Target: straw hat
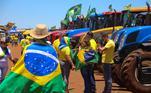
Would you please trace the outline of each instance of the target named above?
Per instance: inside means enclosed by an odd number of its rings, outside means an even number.
[[[40,39],[47,37],[47,36],[51,34],[48,32],[48,29],[46,25],[42,24],[38,24],[35,29],[30,32],[30,34],[33,38]]]

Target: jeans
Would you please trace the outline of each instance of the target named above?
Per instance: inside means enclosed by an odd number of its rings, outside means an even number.
[[[95,93],[96,89],[95,84],[94,72],[93,67],[94,69],[94,65],[90,64],[86,65],[85,67],[81,68],[81,73],[84,80],[85,90],[84,88],[84,93]]]
[[[105,82],[104,92],[102,93],[111,93],[112,85],[112,78],[111,74],[113,74],[111,72],[111,68],[112,64],[103,64],[103,71]]]

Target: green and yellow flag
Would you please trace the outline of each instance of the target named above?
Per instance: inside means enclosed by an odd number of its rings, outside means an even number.
[[[22,56],[15,66],[13,67],[11,71],[7,76],[0,86],[0,93],[65,93],[65,89],[66,85],[64,81],[63,80],[61,73],[60,64],[58,60],[56,52],[52,46],[48,45],[46,46],[38,44],[34,43],[36,44],[32,44],[26,47]]]
[[[67,12],[66,16],[65,16],[64,20],[61,21],[62,24],[67,25],[68,25],[71,20],[69,19],[72,18],[72,20],[75,20],[78,14],[79,16],[81,13],[81,9],[82,5],[81,4],[77,4],[79,5],[76,5],[70,8]]]
[[[86,59],[89,58],[85,56],[88,56],[86,51],[84,50],[86,49],[82,49],[77,52],[77,50],[75,54],[74,53],[75,58],[74,56],[75,60],[74,58],[75,62],[76,70],[78,70],[83,67],[87,64],[91,64],[98,63],[98,62],[100,59],[100,57],[98,53],[96,52],[94,52],[94,57],[90,59]],[[89,56],[90,56],[90,55],[89,54]],[[87,61],[86,62],[86,60],[87,60]]]
[[[70,16],[72,19],[72,20],[76,19],[77,15],[80,15],[81,14],[81,10],[82,6],[83,5],[80,4],[76,5],[70,8],[67,13],[65,19],[69,19]]]

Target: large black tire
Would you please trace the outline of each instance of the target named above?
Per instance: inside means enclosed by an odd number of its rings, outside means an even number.
[[[142,86],[144,85],[140,83],[136,77],[135,72],[135,71],[137,68],[137,58],[139,57],[146,58],[151,60],[151,52],[144,52],[143,50],[139,49],[140,50],[136,50],[130,53],[125,59],[122,65],[121,70],[121,75],[124,80],[125,82],[126,80],[125,84],[127,88],[135,93],[151,93],[151,86]],[[145,55],[147,56],[142,56]]]
[[[121,73],[120,72],[121,68],[121,64],[117,61],[119,61],[119,56],[117,52],[115,52],[114,55],[114,60],[115,64],[112,65],[112,76],[113,82],[117,83],[119,86],[124,87],[124,83],[121,78]]]

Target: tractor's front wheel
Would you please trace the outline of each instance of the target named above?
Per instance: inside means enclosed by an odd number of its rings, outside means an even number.
[[[151,52],[147,52],[140,49],[135,51],[134,51],[129,54],[125,59],[122,65],[121,71],[121,75],[125,82],[127,88],[135,93],[151,93]]]

